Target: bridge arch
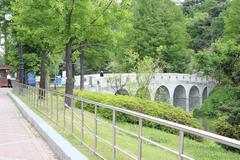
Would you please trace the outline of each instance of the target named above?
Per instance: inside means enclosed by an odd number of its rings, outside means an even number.
[[[206,86],[203,90],[202,97],[202,102],[203,102],[207,99],[208,95],[208,90]]]
[[[198,87],[196,86],[192,86],[189,93],[189,111],[193,110],[194,108],[195,107],[200,106],[200,92]]]
[[[157,90],[155,94],[155,96],[154,100],[157,102],[163,102],[170,103],[170,93],[167,87],[163,85],[161,85]]]
[[[129,92],[125,89],[124,88],[117,90],[115,93],[115,95],[129,95]]]
[[[186,89],[183,87],[185,86],[179,85],[175,88],[173,96],[173,102],[174,106],[177,106],[183,108],[185,111],[186,109],[186,97],[187,99],[186,94]]]

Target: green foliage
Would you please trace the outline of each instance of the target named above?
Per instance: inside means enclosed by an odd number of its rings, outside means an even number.
[[[58,14],[57,11],[52,9],[52,5],[50,1],[48,0],[37,0],[35,1],[23,0],[21,1],[16,1],[12,3],[13,18],[13,22],[12,26],[14,30],[16,33],[16,39],[20,44],[20,42],[25,44],[26,45],[33,46],[47,52],[55,47],[55,45],[61,42],[56,35],[57,34],[56,25],[59,21],[55,18]]]
[[[194,119],[192,115],[180,109],[164,103],[156,103],[152,101],[142,99],[138,98],[134,98],[126,96],[118,95],[118,96],[107,94],[96,93],[83,91],[74,91],[77,96],[99,102],[105,104],[111,105],[122,108],[127,109],[160,118],[178,123],[197,128],[201,128],[200,124],[198,123],[196,119]],[[138,123],[138,119],[135,118],[122,113],[117,113],[117,120],[119,121],[133,123]],[[144,121],[144,125],[147,126],[164,130],[165,131],[173,133],[177,133],[175,130],[159,125],[146,121]],[[106,109],[100,108],[99,106],[99,110],[98,112],[102,117],[110,119],[112,118],[112,112]],[[94,112],[94,106],[92,105],[88,105],[84,108],[90,112]],[[76,106],[81,108],[81,103],[77,102]],[[190,137],[198,139],[199,138],[192,136],[194,135],[189,135]]]
[[[123,89],[123,87],[127,88],[129,95],[134,97],[134,96],[143,98],[150,99],[150,94],[147,87],[145,86],[149,86],[149,84],[151,80],[157,66],[157,65],[153,58],[148,56],[146,56],[141,59],[138,53],[132,51],[132,50],[128,50],[124,53],[125,57],[125,61],[122,65],[117,65],[117,63],[112,63],[111,67],[115,68],[114,69],[119,71],[124,68],[124,70],[128,72],[132,72],[136,73],[136,76],[137,82],[132,82],[129,78],[126,83],[121,85],[121,78],[116,76],[116,75],[108,80],[110,83],[115,85],[116,86],[112,87],[114,90]],[[135,96],[136,91],[137,89],[137,93]]]
[[[204,52],[200,52],[194,56],[194,61],[192,65],[192,69],[204,72],[204,74],[213,76],[221,82],[221,84],[226,85],[224,84],[236,85],[236,86],[240,84],[240,46],[237,42],[233,40],[227,40],[229,41],[220,40],[222,41],[218,41],[212,45],[212,49],[209,51]]]
[[[139,88],[137,91],[135,96],[140,98],[150,100],[151,98],[150,93],[148,89],[149,88],[143,87],[145,88]]]
[[[232,110],[238,108],[239,108],[240,104],[240,96],[239,98],[240,93],[240,89],[239,87],[221,86],[223,87],[218,87],[213,90],[208,98],[200,109],[196,109],[199,114],[201,114],[201,116],[205,116],[209,118],[217,118],[223,115],[229,115],[229,112],[225,112],[228,110]]]
[[[233,39],[240,43],[240,27],[239,29],[240,23],[240,1],[238,0],[233,0],[231,3],[230,8],[228,10],[228,14],[226,18],[225,19],[225,37],[228,39]]]
[[[190,36],[191,36],[191,40],[188,46],[196,52],[209,49],[210,48],[212,43],[219,39],[223,37],[224,27],[224,18],[226,14],[226,9],[229,5],[229,1],[227,0],[205,0],[200,3],[195,3],[197,2],[192,0],[188,0],[183,2],[183,10],[187,18],[187,30]]]
[[[235,139],[240,140],[240,91],[240,87],[221,86],[223,87],[218,87],[214,89],[211,93],[211,94],[200,109],[195,109],[194,111],[194,115],[198,117],[206,117],[211,119],[215,119],[216,122],[214,126],[214,131],[218,134]],[[231,146],[230,148],[224,145],[225,148],[230,149],[232,150]]]
[[[165,67],[164,71],[180,72],[184,72],[185,67],[173,66],[168,64],[177,64],[179,59],[188,56],[184,54],[188,40],[188,36],[186,32],[186,27],[183,14],[180,7],[174,4],[174,2],[167,0],[152,0],[148,1],[140,0],[133,3],[133,11],[134,15],[132,21],[133,25],[132,29],[127,32],[129,37],[126,41],[128,47],[139,54],[139,58],[142,59],[146,56],[152,57],[154,61],[160,67]],[[162,62],[166,63],[168,65],[163,65]],[[160,46],[161,50],[158,50]]]
[[[228,119],[224,118],[226,117],[220,117],[215,126],[216,127],[215,129],[216,133],[217,133],[224,136],[233,138],[239,140],[240,140],[240,124],[236,125],[234,125],[230,123],[228,123]],[[221,145],[228,150],[230,150],[235,151],[240,153],[240,150],[232,147],[230,147],[226,145]],[[238,118],[240,114],[240,109],[238,112]],[[239,121],[238,122],[239,124]]]
[[[0,66],[4,66],[5,64],[5,60],[4,56],[0,53]]]

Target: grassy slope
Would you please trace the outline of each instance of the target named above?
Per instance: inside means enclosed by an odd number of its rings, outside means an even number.
[[[218,145],[213,142],[207,141],[202,142],[204,143],[197,142],[186,138],[185,143],[184,154],[191,155],[194,159],[207,160],[239,160],[240,156],[239,154],[224,150]],[[69,122],[70,116],[70,112],[68,109],[66,113],[67,117],[66,129],[62,130],[61,128],[50,121],[42,114],[32,107],[33,110],[40,115],[47,121],[57,130],[69,141],[73,144],[84,154],[88,157],[93,160],[97,159],[81,145],[77,138],[81,137],[80,124],[80,120],[77,118],[80,118],[80,110],[74,107],[76,115],[74,121],[74,137],[70,134],[71,126]],[[171,148],[177,150],[179,137],[176,135],[171,134],[158,130],[150,128],[143,127],[143,136],[151,139],[163,145]],[[167,160],[178,159],[177,157],[168,153],[148,144],[144,143],[143,146],[143,160]],[[117,146],[123,148],[130,153],[137,156],[137,139],[133,137],[121,132],[117,132]],[[98,135],[106,139],[111,142],[112,138],[112,130],[109,121],[98,117],[98,118],[105,123],[100,123],[98,129]],[[99,153],[108,159],[112,159],[112,152],[111,147],[103,143],[98,139],[98,145],[97,149]],[[93,116],[91,113],[85,112],[85,120],[86,124],[89,128],[89,130],[93,131]],[[132,124],[124,123],[118,123],[117,125],[122,128],[132,131],[133,133],[137,133],[137,126]],[[93,146],[93,136],[87,132],[85,134],[85,141],[89,146]],[[129,159],[118,152],[117,159],[125,160]],[[45,108],[41,108],[41,111],[47,112],[50,117],[49,109]],[[59,124],[63,126],[63,119],[59,119]],[[63,111],[60,109],[59,114],[63,115]],[[52,115],[52,119],[56,119],[56,115]],[[25,102],[27,102],[25,98]]]

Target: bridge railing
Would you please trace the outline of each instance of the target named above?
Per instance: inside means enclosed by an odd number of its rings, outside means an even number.
[[[215,134],[169,121],[147,115],[141,113],[104,104],[76,96],[68,95],[51,90],[43,89],[22,84],[15,83],[14,88],[14,92],[24,99],[26,103],[41,113],[54,123],[72,135],[83,145],[101,159],[108,159],[100,154],[97,148],[99,141],[103,142],[111,148],[111,159],[115,160],[117,151],[131,159],[136,160],[141,160],[143,155],[143,143],[150,145],[175,155],[177,159],[181,159],[193,160],[192,157],[184,153],[184,139],[186,134],[192,134],[204,138],[239,149],[240,149],[240,141]],[[147,121],[175,129],[179,132],[179,141],[177,150],[170,148],[143,136],[143,121]],[[105,109],[111,112],[112,116],[111,120],[104,123],[108,123],[111,130],[111,139],[98,135],[98,125],[103,122],[103,119],[98,117],[99,108]],[[126,148],[118,146],[116,142],[117,140],[117,131],[131,136],[137,138],[137,154],[135,155],[127,150]],[[138,121],[138,130],[137,134],[116,125],[118,113],[124,114],[135,117]],[[94,106],[93,114],[91,114],[86,110],[89,104]],[[91,146],[87,144],[87,135],[91,135],[93,143]],[[90,124],[86,121],[87,117],[94,121]],[[81,107],[77,109],[76,103],[80,103]],[[89,130],[92,126],[93,130]]]
[[[150,84],[162,83],[163,82],[174,83],[178,81],[178,82],[189,83],[193,83],[208,84],[212,83],[213,84],[217,84],[217,82],[214,78],[205,76],[203,76],[196,74],[188,74],[170,73],[154,73],[152,78]],[[101,76],[97,74],[89,75],[85,75],[85,83],[90,86],[98,86],[98,82],[102,87],[105,87],[109,85],[107,81],[108,78],[112,78],[117,76],[121,76],[122,82],[123,83],[125,83],[127,78],[133,82],[136,82],[136,78],[137,74],[135,73],[119,73],[117,74],[105,74],[104,77],[99,77]],[[80,76],[75,76],[76,80],[76,85],[79,85],[80,83]]]

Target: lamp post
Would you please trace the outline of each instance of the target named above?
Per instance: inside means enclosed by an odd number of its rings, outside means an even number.
[[[19,63],[19,82],[21,86],[24,82],[24,70],[23,55],[23,47],[21,43],[19,43],[17,47],[18,47]],[[12,20],[12,13],[9,12],[5,14],[5,20],[8,22]],[[19,90],[20,88],[19,92],[22,93],[22,88],[20,85],[19,88],[20,86]]]
[[[23,55],[23,47],[21,43],[19,44],[18,45],[19,62],[19,83],[22,84],[24,83],[24,70]]]

